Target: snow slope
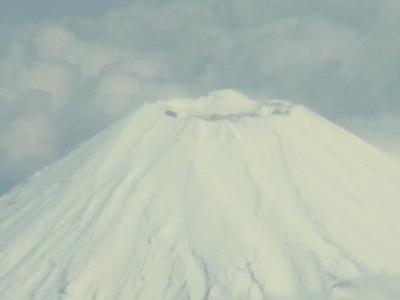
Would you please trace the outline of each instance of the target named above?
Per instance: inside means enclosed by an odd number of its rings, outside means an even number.
[[[137,300],[228,300],[369,299],[400,299],[396,286],[400,281],[400,165],[398,161],[327,121],[304,107],[280,101],[257,103],[234,91],[225,90],[197,99],[179,99],[147,105],[93,138],[63,159],[38,173],[25,183],[0,199],[0,299],[11,300],[39,299],[94,300],[130,299]]]

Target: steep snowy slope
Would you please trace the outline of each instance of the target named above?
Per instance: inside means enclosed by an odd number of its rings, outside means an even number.
[[[137,300],[172,300],[341,299],[400,299],[400,295],[391,289],[400,277],[400,165],[398,161],[332,124],[304,107],[278,101],[260,104],[230,90],[217,92],[196,100],[181,99],[147,105],[98,135],[65,158],[36,174],[33,178],[0,199],[0,299],[9,300],[39,299],[96,300],[130,299]]]

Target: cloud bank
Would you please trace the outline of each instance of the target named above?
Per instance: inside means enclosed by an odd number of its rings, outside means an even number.
[[[6,18],[0,24],[0,194],[34,171],[62,156],[91,135],[144,102],[180,96],[197,96],[216,89],[227,88],[237,89],[256,99],[281,98],[305,104],[356,133],[391,152],[400,156],[400,41],[397,36],[400,29],[400,1],[394,0],[303,1],[286,0],[216,1],[189,2],[181,0],[167,1],[116,1],[113,6],[101,1],[88,7],[75,1],[55,3],[45,0],[36,3],[43,10],[29,15],[25,9],[23,15],[15,6],[3,4]],[[74,13],[73,6],[80,12]]]

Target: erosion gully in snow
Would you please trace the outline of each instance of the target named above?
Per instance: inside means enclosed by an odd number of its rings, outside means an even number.
[[[331,123],[303,106],[280,101],[256,102],[234,91],[224,90],[196,99],[178,99],[148,104],[99,134],[59,161],[35,174],[26,182],[0,198],[0,299],[9,300],[111,300],[115,299],[152,300],[346,300],[371,300],[400,299],[400,186],[400,165],[399,161]]]

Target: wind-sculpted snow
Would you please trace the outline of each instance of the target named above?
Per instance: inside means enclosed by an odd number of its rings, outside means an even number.
[[[0,299],[11,300],[88,300],[134,299],[139,300],[329,300],[399,300],[400,252],[400,165],[398,161],[339,128],[303,107],[280,101],[258,103],[232,91],[223,91],[198,100],[181,99],[147,105],[92,139],[62,160],[38,173],[27,182],[0,199]]]

